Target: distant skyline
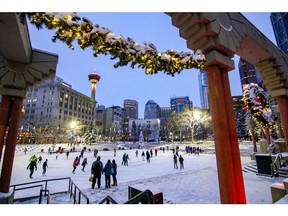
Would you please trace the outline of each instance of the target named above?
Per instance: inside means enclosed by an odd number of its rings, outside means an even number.
[[[170,97],[181,96],[188,96],[195,106],[200,106],[198,76],[199,70],[185,70],[181,74],[174,77],[169,76],[163,73],[159,73],[155,75],[146,75],[144,69],[133,69],[129,66],[113,68],[114,60],[110,60],[110,56],[99,55],[97,58],[93,57],[91,50],[80,50],[75,43],[75,50],[69,49],[65,44],[59,41],[55,43],[51,41],[54,31],[45,29],[37,30],[36,27],[29,25],[29,30],[32,47],[38,49],[54,53],[59,55],[59,61],[57,67],[56,75],[62,78],[66,82],[72,85],[72,88],[88,96],[91,96],[91,85],[88,80],[88,74],[96,71],[101,77],[96,89],[96,100],[99,105],[103,105],[109,107],[114,105],[123,107],[123,103],[125,99],[130,99],[138,101],[139,111],[139,118],[143,118],[145,106],[148,100],[154,100],[161,107],[166,107],[170,106]],[[134,13],[116,12],[110,13],[103,12],[76,13],[81,17],[86,17],[95,24],[105,27],[114,32],[115,36],[121,35],[124,37],[130,37],[140,44],[145,41],[153,43],[157,48],[160,53],[169,49],[173,49],[177,51],[185,51],[194,52],[186,47],[186,41],[179,36],[179,31],[176,27],[172,26],[172,22],[170,17],[164,13],[144,12]],[[243,13],[256,27],[274,43],[276,44],[275,39],[270,20],[270,13],[255,12],[257,13]],[[239,57],[234,57],[235,70],[229,72],[231,91],[232,95],[241,95],[241,88],[238,67]]]

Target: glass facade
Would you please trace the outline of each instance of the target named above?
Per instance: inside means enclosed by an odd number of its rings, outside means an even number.
[[[198,77],[199,81],[199,87],[200,97],[201,107],[204,108],[209,109],[209,96],[207,74],[205,71],[201,70],[200,69]]]
[[[279,47],[287,56],[288,54],[288,13],[286,12],[279,12],[275,13],[271,13],[270,18],[274,32],[278,48]]]

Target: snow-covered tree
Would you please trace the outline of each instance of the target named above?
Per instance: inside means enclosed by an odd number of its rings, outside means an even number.
[[[91,145],[92,142],[96,140],[96,132],[95,125],[92,124],[94,123],[90,123],[85,130],[84,139],[85,137],[85,144],[90,145]]]

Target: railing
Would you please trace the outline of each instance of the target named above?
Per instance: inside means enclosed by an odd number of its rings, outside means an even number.
[[[81,196],[82,196],[86,199],[86,203],[89,204],[89,202],[90,202],[88,197],[77,187],[75,183],[71,180],[71,182],[69,186],[70,186],[70,198],[73,198],[73,204],[81,204]],[[77,198],[77,190],[78,192],[78,201]],[[74,185],[74,189],[73,191],[73,187]]]
[[[149,190],[148,189],[140,193],[124,203],[125,204],[153,204],[153,193]]]
[[[153,204],[153,193],[149,190],[148,189],[140,193],[124,203],[125,204]],[[113,198],[108,195],[108,196],[103,199],[103,200],[98,203],[100,204],[118,204]]]
[[[106,204],[111,204],[109,203],[114,204],[118,204],[113,198],[108,195],[108,196],[103,199],[103,200],[98,203],[100,204],[104,204],[102,203],[106,202]]]
[[[11,185],[9,186],[13,188],[13,191],[14,195],[16,191],[23,190],[31,189],[37,187],[41,187],[40,190],[40,195],[38,196],[25,197],[25,198],[14,199],[13,202],[17,200],[30,199],[34,198],[39,197],[39,203],[42,198],[43,195],[41,191],[43,191],[45,192],[44,196],[48,195],[46,194],[48,191],[50,196],[50,193],[48,189],[48,182],[65,180],[69,180],[69,184],[68,189],[67,191],[56,192],[59,193],[69,193],[70,191],[70,186],[72,181],[70,177],[63,177],[65,178],[50,179],[37,181],[31,182],[22,183],[20,184]],[[33,185],[38,183],[45,183],[44,186],[44,190],[43,188],[43,184]],[[31,185],[33,186],[25,187],[20,187],[25,185]],[[55,194],[57,193],[52,193]]]
[[[47,202],[45,203],[50,204],[51,202],[51,198],[49,190],[40,190],[39,203],[40,205],[42,202],[43,192],[45,192],[44,196],[47,196]],[[48,195],[45,194],[48,192]]]
[[[283,166],[281,165],[282,159],[282,154],[280,153],[278,153],[275,158],[273,162],[273,171],[274,169],[273,174],[273,176],[278,177],[279,177],[279,169]],[[279,163],[279,167],[278,168],[277,163]]]

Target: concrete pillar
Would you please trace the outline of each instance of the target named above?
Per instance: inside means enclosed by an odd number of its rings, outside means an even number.
[[[286,143],[286,149],[288,149],[288,109],[287,111],[288,103],[288,97],[284,95],[282,96],[277,96],[276,99],[277,101],[280,114],[281,121],[282,123],[283,131]]]
[[[17,135],[19,126],[20,119],[22,106],[23,106],[23,98],[21,97],[14,97],[14,99],[12,102],[12,108],[10,116],[10,121],[7,138],[6,142],[4,155],[1,174],[0,181],[0,192],[4,193],[8,193],[10,185],[12,170],[15,152],[16,143],[17,139]]]
[[[212,65],[205,68],[205,70],[207,73],[209,93],[209,99],[211,110],[212,121],[214,136],[215,146],[217,165],[219,185],[221,204],[237,204],[238,202],[236,184],[239,182],[235,182],[234,170],[233,163],[232,154],[230,146],[230,142],[229,127],[227,120],[227,114],[225,104],[225,97],[220,68],[216,65]]]
[[[9,119],[9,111],[10,103],[11,99],[10,96],[2,95],[2,102],[0,104],[0,111],[1,115],[0,122],[0,161],[1,163],[2,154],[4,143],[5,135]]]
[[[229,134],[231,152],[232,156],[233,168],[235,178],[237,194],[238,204],[246,204],[246,199],[244,183],[242,171],[242,167],[239,147],[237,131],[236,130],[236,126],[234,113],[233,108],[232,99],[229,81],[228,71],[226,68],[222,68],[221,71],[222,83],[225,103],[224,104],[226,111]]]

